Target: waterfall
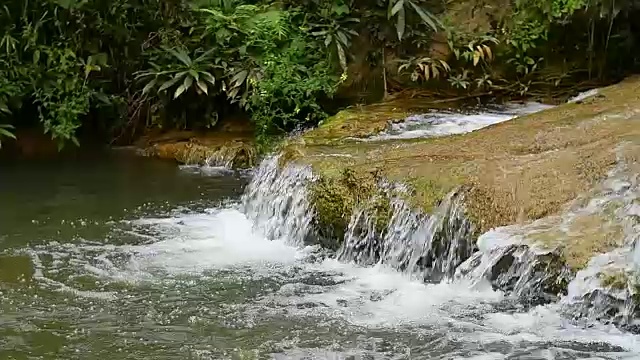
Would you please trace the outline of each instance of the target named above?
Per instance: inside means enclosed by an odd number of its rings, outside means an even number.
[[[384,264],[416,277],[430,281],[438,281],[444,278],[451,279],[457,267],[474,252],[473,226],[465,215],[463,192],[456,191],[449,193],[430,215],[415,211],[403,200],[408,191],[400,185],[381,184],[381,192],[358,206],[352,215],[337,257],[343,261],[352,261],[363,265]],[[258,230],[271,240],[283,239],[292,245],[301,246],[305,244],[312,230],[314,212],[309,202],[307,184],[315,180],[310,167],[292,164],[283,167],[279,166],[279,156],[266,158],[257,169],[243,196],[242,203],[244,212]],[[379,229],[377,225],[380,210],[375,205],[379,196],[388,197],[391,214],[384,229]]]
[[[379,215],[365,203],[352,215],[339,256],[340,260],[351,261],[362,264],[378,263],[387,265],[409,274],[428,281],[439,281],[444,278],[451,278],[457,266],[469,257],[474,251],[473,227],[465,215],[463,194],[455,191],[449,194],[431,214],[423,214],[410,208],[402,198],[403,189],[396,189],[376,196],[390,196],[391,216],[387,226],[382,233],[375,225]]]
[[[612,172],[599,188],[579,199],[562,214],[541,219],[529,224],[506,226],[488,231],[476,239],[474,228],[465,211],[465,191],[452,191],[429,213],[419,212],[407,202],[408,190],[403,186],[385,183],[379,184],[381,190],[367,200],[357,204],[350,218],[341,247],[336,255],[339,260],[364,265],[384,265],[426,282],[463,282],[480,287],[488,283],[523,305],[532,306],[560,301],[567,314],[575,318],[608,319],[617,324],[633,325],[632,318],[640,316],[640,287],[634,282],[640,263],[640,205],[636,205],[640,194],[640,187],[637,176],[621,167]],[[294,164],[280,166],[278,156],[265,159],[256,170],[242,200],[243,210],[256,229],[272,240],[283,240],[294,246],[302,246],[312,242],[316,215],[309,199],[307,185],[315,180],[311,167]],[[593,259],[589,266],[575,275],[569,267],[564,249],[555,245],[538,247],[536,238],[552,237],[556,244],[579,240],[596,230],[603,232],[610,230],[601,226],[623,226],[625,236],[623,248]],[[602,272],[622,271],[629,279],[620,290],[603,285]],[[605,225],[590,227],[592,216],[597,216]]]
[[[294,246],[301,246],[309,232],[313,213],[308,200],[306,184],[313,179],[312,171],[309,166],[288,165],[282,168],[279,164],[279,157],[275,156],[263,160],[259,167],[255,170],[252,180],[246,189],[242,199],[242,204],[244,212],[253,223],[256,229],[261,232],[270,240],[282,239]]]

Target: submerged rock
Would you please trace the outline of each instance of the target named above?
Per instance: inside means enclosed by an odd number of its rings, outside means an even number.
[[[149,135],[140,142],[139,146],[143,155],[176,161],[181,164],[190,165],[200,165],[230,168],[250,168],[257,165],[257,152],[250,134],[241,132],[224,132],[198,133],[187,131],[171,133],[160,135]]]

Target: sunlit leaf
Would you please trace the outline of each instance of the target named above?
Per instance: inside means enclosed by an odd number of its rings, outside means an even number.
[[[432,30],[436,31],[440,28],[439,24],[438,20],[432,14],[427,12],[418,5],[416,4],[412,1],[408,0],[410,5],[413,7],[425,24],[426,24],[433,29]]]
[[[198,80],[197,83],[198,88],[204,93],[208,95],[208,88],[205,82],[201,80]]]
[[[338,40],[345,46],[349,46],[349,41],[345,33],[341,31],[338,31],[336,35],[337,35]]]
[[[493,60],[493,55],[491,49],[488,45],[483,45],[484,51],[487,55],[487,58],[491,60],[492,58]]]
[[[215,85],[216,81],[216,78],[210,73],[209,73],[205,71],[201,71],[200,74],[209,84],[214,85]]]
[[[174,94],[174,99],[176,99],[184,93],[187,89],[187,87],[185,87],[184,82],[183,84],[179,86],[176,90]]]
[[[5,137],[10,137],[8,138],[16,139],[15,135],[9,130],[14,128],[14,127],[10,125],[0,125],[0,136]]]
[[[157,85],[158,81],[158,79],[152,79],[151,81],[147,83],[143,89],[143,94],[146,94]]]
[[[431,69],[432,73],[434,78],[439,78],[440,73],[436,65],[434,64]]]
[[[233,85],[234,86],[238,86],[242,85],[245,81],[248,75],[248,71],[246,70],[242,70],[237,73],[232,77],[231,82]]]
[[[392,8],[390,14],[392,15],[390,16],[395,16],[404,6],[404,0],[399,0]]]
[[[451,71],[451,69],[449,65],[446,61],[442,60],[440,60],[440,62],[442,65],[442,66],[447,72]]]
[[[178,73],[174,78],[162,84],[160,88],[159,87],[158,92],[160,92],[164,91],[178,83],[178,82],[182,80],[182,76],[178,76],[180,75]]]
[[[396,28],[399,40],[402,40],[405,30],[405,24],[406,26],[405,17],[405,12],[404,8],[401,8],[398,13],[397,17],[397,21]]]
[[[343,68],[341,69],[346,69],[347,67],[347,61],[345,51],[343,47],[338,43],[336,43],[337,47],[337,50],[341,67]]]

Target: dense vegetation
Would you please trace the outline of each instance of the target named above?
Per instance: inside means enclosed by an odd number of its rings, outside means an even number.
[[[321,122],[332,109],[330,99],[341,89],[354,88],[354,77],[382,76],[385,93],[412,86],[444,93],[527,95],[539,88],[568,88],[582,81],[616,79],[635,69],[638,58],[638,30],[632,20],[639,15],[640,0],[466,0],[473,11],[488,12],[489,18],[473,29],[462,27],[448,3],[431,0],[9,0],[0,7],[0,137],[11,136],[14,127],[39,126],[61,144],[76,142],[79,129],[107,135],[112,140],[129,143],[147,127],[203,129],[213,127],[222,116],[239,111],[247,113],[254,122],[260,140]],[[442,38],[449,49],[443,54],[433,53],[434,38]]]

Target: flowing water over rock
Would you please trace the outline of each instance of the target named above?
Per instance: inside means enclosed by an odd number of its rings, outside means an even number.
[[[22,228],[14,227],[6,231],[0,259],[0,358],[82,359],[576,359],[639,359],[640,345],[638,337],[606,324],[592,323],[588,328],[562,315],[559,303],[522,309],[511,304],[505,294],[495,290],[483,276],[449,276],[470,252],[470,225],[462,215],[463,199],[455,192],[430,215],[413,213],[398,197],[394,200],[392,219],[384,234],[376,234],[378,250],[358,248],[372,230],[365,214],[354,216],[340,260],[328,256],[315,246],[303,246],[313,214],[307,201],[305,183],[314,179],[309,169],[292,166],[279,171],[276,158],[269,158],[257,169],[241,200],[231,192],[222,194],[201,188],[193,194],[195,202],[176,201],[172,210],[150,206],[143,212],[112,219],[101,233],[58,234],[55,241],[19,241]],[[67,210],[67,222],[82,213],[53,202],[54,211]],[[75,198],[86,200],[86,194],[71,177],[64,186],[80,189]],[[7,192],[26,191],[18,180],[4,185]],[[189,182],[210,180],[199,174],[187,174]],[[441,282],[425,283],[423,277],[435,279],[437,273],[446,275]],[[159,194],[166,194],[166,187],[159,187]],[[444,239],[453,245],[442,246]],[[154,172],[153,177],[168,175]]]
[[[403,201],[401,195],[391,193],[392,214],[386,229],[379,234],[375,225],[378,214],[370,212],[365,203],[352,217],[339,258],[344,261],[352,261],[362,264],[383,264],[425,280],[435,282],[452,277],[457,266],[470,256],[474,249],[473,227],[464,214],[464,196],[456,191],[448,195],[432,214],[427,215],[416,213]],[[402,193],[402,188],[394,191]]]
[[[407,139],[429,137],[435,137],[465,133],[477,130],[495,124],[511,120],[517,117],[541,111],[553,106],[536,103],[527,103],[525,104],[509,104],[502,106],[487,107],[465,111],[447,111],[435,110],[430,113],[411,116],[398,123],[391,124],[388,130],[380,134],[363,139],[367,141],[375,141],[397,139]]]

